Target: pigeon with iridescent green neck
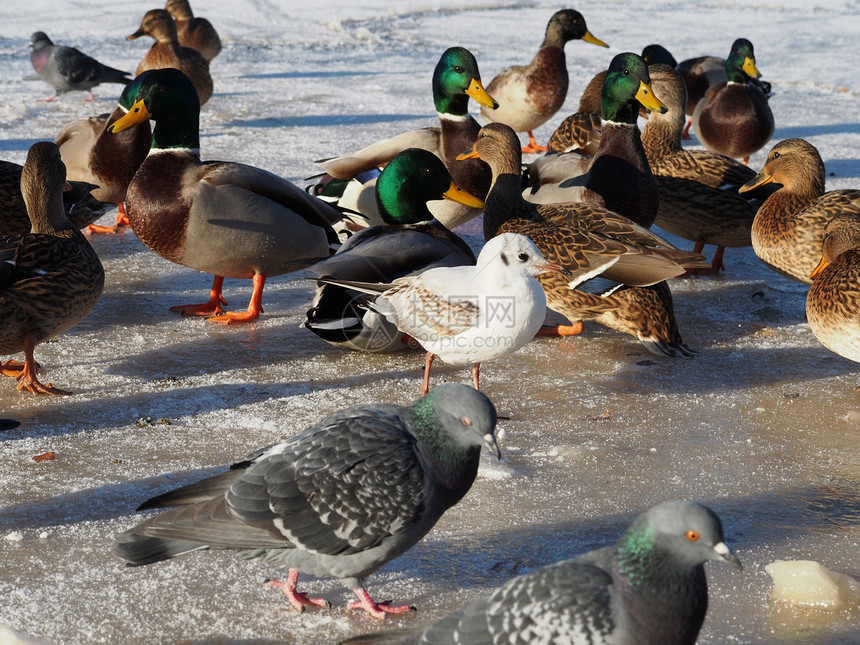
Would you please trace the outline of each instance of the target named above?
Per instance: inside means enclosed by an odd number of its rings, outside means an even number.
[[[499,643],[520,643],[534,645],[694,645],[706,613],[708,600],[704,563],[711,560],[724,561],[740,569],[740,562],[725,543],[719,518],[708,507],[689,501],[671,501],[659,504],[637,517],[615,546],[592,551],[576,558],[544,567],[510,580],[492,594],[478,599],[421,631],[377,634],[350,639],[345,644],[395,643],[399,645],[493,645]]]
[[[269,583],[283,590],[292,605],[303,611],[306,606],[328,606],[328,602],[296,591],[298,573],[338,578],[360,598],[352,604],[378,618],[412,609],[373,601],[363,586],[363,578],[410,548],[431,530],[443,513],[462,499],[476,478],[482,444],[500,457],[493,432],[497,421],[496,409],[486,396],[462,384],[443,384],[411,405],[365,404],[339,411],[288,439],[255,452],[226,472],[148,500],[139,509],[178,507],[147,519],[116,538],[112,551],[132,565],[149,564],[198,550],[231,549],[242,557],[289,568],[288,579]]]

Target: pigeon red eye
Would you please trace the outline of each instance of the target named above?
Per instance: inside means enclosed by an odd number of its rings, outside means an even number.
[[[472,426],[473,424],[472,419],[468,417],[464,417],[460,419],[462,423],[467,426]]]
[[[690,530],[686,533],[686,537],[691,541],[697,541],[700,537],[698,532],[694,530]]]

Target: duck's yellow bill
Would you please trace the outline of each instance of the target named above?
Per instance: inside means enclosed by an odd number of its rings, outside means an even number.
[[[592,35],[590,32],[586,31],[586,34],[582,38],[583,41],[599,46],[604,47],[609,47],[609,45]]]
[[[743,71],[749,76],[756,79],[761,77],[761,73],[756,68],[754,59],[748,57],[744,59],[744,63],[742,66]]]
[[[669,110],[653,93],[651,86],[643,81],[640,81],[640,86],[636,94],[636,98],[640,104],[649,110],[663,114]]]
[[[816,278],[829,264],[826,259],[822,258],[820,262],[812,272],[810,273],[809,278],[812,279]]]
[[[452,182],[449,190],[443,194],[443,198],[474,208],[484,209],[484,203],[479,199],[467,192],[461,189]]]
[[[480,158],[474,147],[456,156],[456,160],[460,161],[469,159],[473,159]]]
[[[136,102],[126,114],[116,121],[108,128],[111,133],[118,133],[151,118],[151,114],[146,107],[142,99]]]
[[[762,171],[738,189],[738,193],[744,193],[755,189],[770,183],[773,181],[773,177],[763,169]]]
[[[472,98],[481,105],[490,109],[495,109],[499,107],[499,103],[488,94],[479,80],[473,78],[469,86],[466,90],[466,94]]]

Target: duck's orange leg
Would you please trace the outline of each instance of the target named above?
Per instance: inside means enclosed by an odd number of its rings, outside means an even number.
[[[38,394],[71,395],[71,392],[59,389],[53,387],[51,383],[43,384],[39,382],[36,374],[38,366],[34,359],[34,350],[36,343],[36,338],[35,334],[31,333],[25,337],[25,361],[22,368],[18,373],[16,377],[18,381],[16,388],[20,391],[27,391]],[[10,361],[3,365],[5,369],[11,363],[20,364],[18,361]]]
[[[222,297],[223,277],[215,275],[212,287],[210,291],[210,298],[208,302],[197,305],[184,305],[174,306],[169,309],[171,311],[186,315],[214,316],[223,312],[221,305],[227,305],[226,300]]]
[[[725,267],[723,262],[723,258],[725,247],[721,246],[718,246],[712,260],[710,269],[695,269],[694,272],[698,275],[708,275],[717,273],[721,270],[725,271]],[[701,251],[700,248],[696,253]]]
[[[690,117],[687,121],[682,133],[682,139],[686,140],[690,140],[692,138],[689,133],[692,123],[692,118]]]
[[[228,312],[208,318],[209,321],[215,322],[226,325],[231,324],[247,323],[256,320],[263,311],[262,304],[262,294],[266,279],[265,275],[257,274],[253,278],[253,290],[250,302],[247,311],[243,312]]]
[[[528,145],[522,148],[522,153],[531,153],[546,152],[548,147],[538,145],[532,131],[528,131],[529,143]]]
[[[117,227],[122,226],[130,226],[130,222],[126,212],[124,202],[120,202],[118,205],[118,212],[116,216],[115,221]]]
[[[584,327],[582,321],[577,321],[570,325],[564,325],[558,324],[554,325],[543,325],[539,330],[537,334],[539,336],[567,336],[576,335],[582,332]]]

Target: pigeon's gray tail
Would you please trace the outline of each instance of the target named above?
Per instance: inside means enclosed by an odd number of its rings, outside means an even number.
[[[197,550],[209,548],[209,546],[194,542],[153,537],[133,533],[133,531],[127,531],[116,536],[112,548],[112,552],[126,561],[129,566],[140,566],[168,559]]]

